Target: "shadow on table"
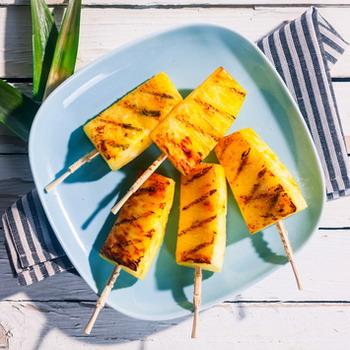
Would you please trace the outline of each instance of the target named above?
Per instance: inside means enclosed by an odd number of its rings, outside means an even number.
[[[124,315],[111,308],[107,307],[102,311],[90,336],[83,336],[83,328],[93,312],[96,296],[79,276],[69,273],[62,273],[28,287],[19,286],[13,277],[8,263],[5,258],[4,235],[0,233],[0,271],[1,277],[0,300],[14,300],[16,294],[21,293],[26,295],[25,299],[29,301],[23,301],[21,309],[12,311],[21,313],[21,318],[29,315],[24,309],[30,309],[30,316],[37,311],[36,317],[45,319],[45,324],[38,335],[33,349],[42,349],[47,335],[54,329],[58,329],[66,335],[73,338],[77,341],[89,344],[110,344],[125,343],[146,338],[152,334],[162,331],[182,321],[186,318],[179,318],[174,320],[154,322],[135,319]],[[124,273],[116,287],[123,288],[134,283],[135,279]],[[62,295],[58,300],[50,300],[50,292],[57,289],[58,285]],[[106,272],[98,278],[98,282],[101,286],[109,273],[104,266],[102,270]],[[107,219],[106,226],[101,232],[101,236],[108,231],[108,226],[111,222]],[[71,292],[71,288],[76,289],[78,294],[75,298]],[[47,291],[48,298],[43,298],[43,291]],[[18,333],[19,329],[13,324],[12,329]],[[34,318],[29,322],[35,322]],[[97,247],[100,242],[96,242]],[[0,314],[0,322],[2,318]]]

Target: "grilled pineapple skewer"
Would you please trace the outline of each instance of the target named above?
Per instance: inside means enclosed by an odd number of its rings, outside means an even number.
[[[188,176],[182,175],[181,180],[179,228],[177,236],[176,257],[177,264],[196,269],[195,270],[194,291],[193,296],[194,314],[192,330],[192,338],[197,337],[197,332],[201,294],[201,283],[202,269],[217,272],[221,270],[223,263],[226,241],[226,223],[227,201],[226,179],[224,169],[221,165],[215,164],[206,164],[202,163]]]
[[[287,256],[291,264],[296,280],[298,288],[302,290],[300,277],[295,262],[291,246],[288,238],[288,234],[281,220],[306,208],[307,206],[300,189],[293,176],[265,142],[251,129],[243,129],[220,140],[215,150],[220,163],[225,169],[227,179],[249,230],[252,234],[260,231],[270,225],[276,224],[279,233]]]
[[[100,154],[112,170],[117,170],[135,158],[145,150],[152,142],[150,137],[150,133],[158,124],[182,98],[172,82],[166,74],[161,72],[145,82],[97,115],[94,119],[90,120],[83,128],[85,133],[95,147],[95,149],[75,162],[64,174],[46,186],[45,191],[49,192],[65,179],[85,164]]]
[[[106,286],[97,301],[95,310],[86,326],[84,330],[85,334],[90,334],[99,313],[104,306],[110,292],[121,270],[124,270],[133,276],[142,280],[144,279],[163,241],[167,222],[170,210],[172,205],[175,187],[175,182],[171,179],[161,175],[154,173],[132,197],[127,202],[122,209],[103,246],[100,252],[101,257],[116,265],[110,277]]]
[[[245,90],[236,82],[224,68],[219,67],[200,85],[172,110],[164,120],[158,124],[156,128],[151,132],[151,138],[163,153],[159,157],[144,173],[135,183],[124,197],[112,208],[112,212],[116,214],[126,201],[142,184],[152,173],[156,169],[168,158],[179,171],[184,175],[188,175],[210,152],[224,135],[236,118],[245,98],[246,94]]]

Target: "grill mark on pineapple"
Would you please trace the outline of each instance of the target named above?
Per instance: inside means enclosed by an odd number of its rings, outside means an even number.
[[[152,230],[147,231],[145,235],[145,237],[152,238],[154,233],[155,233],[155,229],[150,229]]]
[[[244,97],[246,96],[246,93],[243,91],[235,87],[229,87],[229,90],[232,91],[241,96]]]
[[[187,120],[185,116],[181,115],[176,115],[176,120],[183,124],[189,129],[193,129],[204,136],[208,136],[213,139],[214,139],[217,143],[220,139],[221,138],[209,132],[205,131],[201,128],[200,127],[195,125],[188,120]]]
[[[257,175],[258,178],[262,178],[265,174],[267,170],[266,167],[263,167],[259,172]]]
[[[210,240],[212,241],[203,242],[199,244],[193,248],[183,252],[181,256],[182,261],[186,261],[190,260],[198,263],[197,259],[203,260],[204,256],[206,261],[210,261],[210,259],[204,255],[200,254],[198,255],[200,256],[196,257],[196,253],[200,250],[204,248],[213,244],[214,242],[214,237]]]
[[[254,198],[254,196],[258,190],[261,186],[262,182],[260,179],[262,179],[265,174],[267,170],[265,166],[263,166],[263,168],[258,172],[257,177],[258,182],[255,183],[252,188],[249,195],[247,196],[246,201],[247,202]]]
[[[136,271],[143,256],[144,249],[139,249],[134,245],[132,240],[127,240],[124,235],[116,235],[113,243],[111,240],[107,240],[106,244],[102,248],[100,251],[102,255],[103,255],[109,259],[120,265],[125,266],[129,268],[134,271]],[[134,248],[134,252],[129,252],[131,251],[125,248],[131,246]]]
[[[137,131],[139,132],[143,130],[144,129],[131,125],[133,124],[127,123],[123,123],[112,120],[102,119],[102,118],[98,120],[102,123],[109,124],[129,130]]]
[[[151,193],[149,194],[157,192],[157,188],[154,186],[148,186],[150,187],[145,187],[138,189],[136,193],[134,193],[133,197],[135,197],[145,193]]]
[[[129,103],[128,101],[124,101],[123,104],[124,107],[133,111],[144,116],[149,117],[159,118],[161,116],[161,112],[158,110],[152,110],[144,108],[140,108],[135,104]]]
[[[261,185],[261,182],[257,182],[259,183],[255,183],[252,188],[249,196],[248,196],[250,199],[253,198],[254,195],[257,191]]]
[[[193,181],[203,176],[209,172],[212,168],[212,166],[209,166],[202,169],[198,172],[189,178],[187,180],[184,184],[185,185],[187,185]]]
[[[218,191],[215,189],[209,191],[208,192],[191,202],[182,208],[183,211],[188,209],[192,206],[198,204],[202,202],[212,195]]]
[[[241,158],[241,162],[237,170],[235,177],[236,180],[240,174],[246,165],[247,165],[249,154],[251,150],[251,148],[248,148],[248,149],[243,152],[242,151]]]
[[[279,184],[274,190],[274,192],[272,198],[271,198],[268,210],[269,211],[273,209],[277,203],[281,194],[284,190],[283,186]]]
[[[152,185],[145,187],[141,187],[133,196],[133,197],[141,195],[147,193],[151,195],[151,196],[157,194],[161,194],[165,192],[170,183],[169,181],[159,180],[154,180]]]
[[[236,116],[229,113],[225,111],[223,111],[215,107],[211,104],[204,101],[198,98],[194,98],[194,102],[207,112],[219,114],[223,116],[228,116],[231,118],[236,119]]]
[[[190,148],[192,145],[191,139],[187,136],[179,142],[175,141],[173,135],[169,135],[166,131],[163,135],[159,133],[153,136],[153,140],[162,151],[167,154],[169,158],[177,169],[182,170],[182,173],[188,175],[195,165],[199,164],[202,159],[203,155],[201,152],[195,152]],[[180,150],[183,153],[184,157],[180,154]],[[187,159],[182,159],[185,157]]]
[[[119,143],[114,140],[106,140],[102,141],[104,144],[112,147],[122,149],[123,151],[129,148],[131,146],[128,144],[121,144]]]
[[[191,137],[185,136],[181,141],[179,145],[182,151],[188,159],[192,157],[192,152],[191,145],[192,147],[192,142],[190,138]]]
[[[258,195],[241,196],[242,201],[243,199],[244,204],[248,204],[251,201],[262,200],[268,205],[267,209],[265,213],[260,215],[261,217],[266,218],[271,218],[275,220],[275,215],[271,212],[276,206],[278,202],[281,195],[284,197],[287,196],[282,185],[278,184],[280,185],[278,185],[272,189],[268,189],[268,191],[267,192],[256,194]],[[288,198],[290,203],[292,204],[291,209],[293,210],[294,203]],[[283,210],[279,209],[278,212],[281,213],[285,210]]]
[[[160,111],[156,110],[149,110],[144,108],[140,110],[140,113],[145,116],[152,117],[156,117],[156,118],[160,117],[161,114]]]
[[[188,261],[198,264],[211,264],[211,260],[206,256],[202,254],[196,254],[196,257],[190,258],[186,258],[188,259],[184,261],[190,262]]]
[[[195,220],[190,227],[187,228],[179,232],[178,236],[181,236],[197,228],[201,227],[206,224],[214,220],[217,216],[218,215],[214,215],[212,216],[202,220]]]
[[[142,218],[145,218],[155,213],[153,212],[155,211],[148,211],[138,216],[135,216],[127,217],[116,222],[115,226],[117,227],[124,224],[129,224],[133,223],[138,220]]]
[[[223,156],[226,151],[230,145],[232,141],[231,142],[232,138],[229,136],[227,137],[225,137],[220,140],[217,147],[216,148],[216,153],[220,161],[224,158]]]
[[[165,99],[174,99],[174,96],[167,93],[154,91],[150,90],[146,90],[142,89],[142,93],[148,94]]]

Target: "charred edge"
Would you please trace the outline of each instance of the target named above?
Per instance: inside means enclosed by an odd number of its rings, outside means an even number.
[[[208,218],[201,220],[196,220],[191,226],[186,229],[182,230],[179,234],[179,236],[185,234],[190,231],[200,227],[214,220],[217,216],[215,215]]]
[[[142,131],[142,128],[136,127],[129,123],[121,123],[113,120],[101,119],[100,118],[100,122],[107,124],[110,124],[115,126],[120,127],[124,129],[136,131]]]
[[[290,198],[285,192],[284,194],[283,192],[282,197],[287,197],[289,202],[290,212],[291,213],[295,213],[297,209],[297,208],[293,202]],[[282,208],[278,210],[279,213],[283,213],[284,211],[284,209]]]
[[[118,236],[118,243],[114,246],[113,247],[103,246],[100,252],[102,255],[118,264],[129,268],[134,271],[137,271],[140,262],[143,257],[143,255],[139,256],[136,260],[131,258],[131,254],[126,252],[125,247],[125,246],[132,245],[131,241],[127,241],[127,243],[123,243],[121,244],[122,239],[121,241]],[[116,253],[118,252],[112,252],[116,249],[121,249],[123,255]],[[138,254],[142,254],[143,250],[136,249]]]
[[[176,118],[179,122],[183,123],[187,128],[191,129],[191,128],[193,129],[204,136],[208,136],[212,138],[214,141],[218,142],[220,139],[221,138],[208,132],[206,132],[201,128],[193,124],[180,115],[179,114]]]
[[[136,193],[132,196],[138,196],[145,193],[151,193],[149,194],[157,192],[157,188],[154,186],[148,186],[150,187],[146,187],[138,189]]]
[[[195,257],[191,257],[188,255],[183,254],[182,257],[182,261],[195,263],[198,264],[210,264],[211,262],[211,261],[207,256],[200,254],[196,254],[196,256]]]
[[[155,213],[153,211],[149,211],[143,214],[138,216],[134,216],[120,220],[121,221],[116,222],[115,227],[119,226],[123,224],[129,224],[134,222],[142,218],[145,218]]]
[[[218,191],[216,189],[212,189],[214,190],[211,190],[195,200],[191,202],[182,208],[183,211],[188,209],[192,206],[202,202],[206,199],[211,196]]]
[[[290,206],[292,213],[295,213],[297,209],[296,205],[291,201],[290,202]]]
[[[241,162],[237,170],[236,177],[237,178],[243,169],[246,165],[248,161],[248,157],[251,150],[251,148],[247,149],[249,150],[244,151],[241,155]]]
[[[187,185],[193,181],[196,180],[201,177],[208,173],[212,168],[212,166],[208,166],[208,167],[203,168],[201,171],[195,174],[187,180],[184,184],[185,185]]]

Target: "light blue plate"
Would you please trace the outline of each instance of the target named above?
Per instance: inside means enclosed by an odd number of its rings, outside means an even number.
[[[145,169],[160,153],[154,145],[138,158],[118,172],[110,172],[103,160],[97,159],[80,170],[49,194],[44,193],[42,188],[77,159],[91,150],[92,146],[82,131],[82,125],[100,111],[124,94],[159,71],[167,72],[184,95],[194,88],[218,66],[223,65],[248,91],[248,96],[240,114],[231,131],[246,127],[253,127],[278,154],[298,180],[309,207],[303,212],[285,220],[295,252],[305,243],[317,226],[324,201],[324,185],[319,162],[305,124],[288,91],[276,72],[256,47],[237,33],[221,27],[205,25],[192,25],[159,34],[116,50],[80,71],[55,90],[40,108],[32,127],[29,146],[30,161],[35,183],[48,218],[61,244],[77,270],[94,291],[101,291],[113,267],[98,256],[98,251],[112,224],[111,208],[119,196],[127,191],[140,169]],[[147,278],[143,281],[138,281],[123,272],[109,299],[109,304],[119,311],[136,318],[155,320],[168,319],[191,314],[193,270],[177,266],[174,259],[174,254],[178,216],[178,191],[170,217],[165,242]],[[222,273],[205,273],[203,284],[203,308],[228,298],[270,273],[277,267],[286,263],[279,237],[274,227],[253,236],[249,235],[231,194],[229,198],[227,231],[228,237],[225,261]],[[177,172],[169,162],[161,167],[161,172],[178,180]]]

